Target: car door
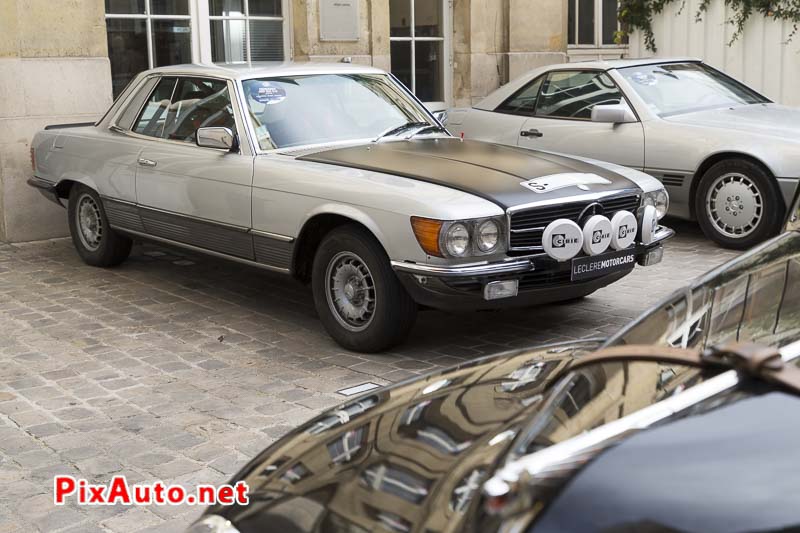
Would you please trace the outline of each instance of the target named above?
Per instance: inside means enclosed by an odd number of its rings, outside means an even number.
[[[133,129],[133,133],[150,139],[140,154],[136,176],[136,193],[144,228],[151,235],[246,259],[253,259],[251,208],[253,157],[236,151],[200,147],[196,145],[196,130],[202,127],[225,127],[237,132],[236,121],[231,101],[232,83],[220,79],[200,77],[171,77],[162,79],[152,93]]]
[[[644,163],[644,132],[641,122],[612,124],[592,122],[591,111],[595,105],[619,104],[628,105],[619,88],[607,73],[597,70],[557,70],[548,73],[530,83],[539,86],[538,92],[534,92],[535,86],[522,88],[528,90],[524,103],[527,109],[534,105],[532,115],[522,123],[516,143],[522,147],[560,152],[606,161],[642,170]],[[518,95],[512,95],[508,102],[512,102]]]

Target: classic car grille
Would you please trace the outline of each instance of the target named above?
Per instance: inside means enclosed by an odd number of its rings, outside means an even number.
[[[589,200],[529,209],[512,213],[510,217],[510,244],[509,249],[510,255],[521,255],[542,251],[542,235],[545,228],[552,221],[561,218],[569,219],[579,223],[578,217],[589,204],[596,202],[602,206],[605,216],[610,217],[619,210],[627,210],[635,213],[639,205],[639,195],[630,194],[597,200]]]

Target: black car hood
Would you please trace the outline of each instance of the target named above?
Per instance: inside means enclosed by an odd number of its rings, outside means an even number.
[[[453,527],[466,517],[466,510],[480,485],[478,481],[506,451],[518,426],[538,409],[542,390],[576,355],[597,349],[600,340],[564,344],[487,357],[413,381],[401,383],[358,398],[321,415],[293,431],[255,458],[230,482],[247,481],[251,501],[245,506],[211,508],[209,512],[225,516],[243,533],[330,531],[372,531],[377,523],[394,523],[406,531],[439,531]]]
[[[613,171],[569,157],[478,141],[464,141],[453,138],[405,140],[329,149],[299,156],[299,160],[342,166],[396,175],[460,190],[491,201],[505,208],[528,203],[584,194],[607,193],[623,190],[640,190],[634,182]],[[605,183],[586,183],[557,188],[546,192],[535,192],[521,184],[530,180],[547,176],[578,173],[604,178]]]

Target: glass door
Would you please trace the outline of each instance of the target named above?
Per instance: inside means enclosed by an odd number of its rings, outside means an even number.
[[[429,103],[437,102],[445,104],[450,102],[452,72],[451,53],[451,8],[449,0],[390,0],[390,34],[391,72],[424,102]]]

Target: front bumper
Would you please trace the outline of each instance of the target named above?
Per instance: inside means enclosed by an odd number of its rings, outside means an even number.
[[[559,263],[544,254],[521,258],[509,258],[498,262],[461,266],[437,266],[393,261],[392,265],[402,283],[415,301],[420,305],[450,311],[462,311],[532,306],[577,298],[587,295],[622,278],[631,272],[634,267],[582,281],[571,281],[571,261]],[[674,236],[674,230],[660,226],[653,242],[647,245],[637,245],[634,250],[638,264],[647,266],[647,261],[662,250],[663,242]],[[488,282],[518,279],[519,289],[516,296],[492,300],[485,300],[483,290]]]
[[[36,189],[49,200],[54,202],[63,208],[65,206],[61,201],[55,184],[39,177],[33,176],[26,181],[28,185]]]

